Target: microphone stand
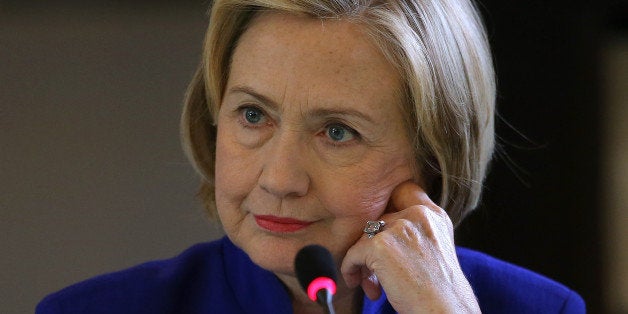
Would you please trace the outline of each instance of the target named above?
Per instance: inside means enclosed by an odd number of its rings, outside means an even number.
[[[332,302],[332,295],[329,291],[328,289],[321,289],[316,293],[317,299],[317,303],[318,303],[322,306],[325,311],[326,314],[335,314],[335,311]]]

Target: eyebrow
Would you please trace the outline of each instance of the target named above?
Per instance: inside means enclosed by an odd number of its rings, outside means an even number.
[[[321,118],[333,116],[353,116],[374,124],[377,124],[369,115],[357,110],[349,108],[340,108],[342,107],[332,105],[330,108],[317,108],[308,114],[317,118]],[[278,110],[280,106],[271,98],[259,93],[250,87],[246,86],[235,86],[229,89],[228,93],[243,93],[251,96],[270,107],[274,110]]]
[[[275,101],[270,98],[259,93],[250,87],[246,86],[235,86],[231,88],[230,88],[228,92],[229,93],[242,93],[247,94],[255,98],[261,102],[269,106],[274,110],[278,110],[279,106]]]

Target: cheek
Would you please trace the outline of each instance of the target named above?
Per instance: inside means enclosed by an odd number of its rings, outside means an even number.
[[[231,149],[227,143],[227,139],[224,138],[224,131],[219,127],[218,129],[216,142],[215,165],[215,188],[217,196],[218,197],[226,187],[232,184],[229,179],[228,173],[235,169],[232,169],[234,165],[230,157],[232,154]]]
[[[330,195],[333,194],[332,204],[328,204],[327,208],[330,208],[338,218],[347,217],[359,217],[363,219],[374,219],[380,216],[386,208],[392,191],[397,185],[413,178],[413,173],[407,158],[378,158],[376,162],[358,164],[351,170],[339,175],[329,181],[334,184],[328,184],[326,188]]]
[[[216,144],[215,171],[215,186],[217,207],[220,210],[225,203],[236,201],[238,197],[242,197],[250,188],[251,184],[254,184],[255,174],[255,162],[249,162],[250,157],[242,147],[236,143],[235,139],[227,135],[231,134],[228,129],[224,129],[219,126],[218,128]]]

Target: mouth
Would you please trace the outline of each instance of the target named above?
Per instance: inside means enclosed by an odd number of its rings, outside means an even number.
[[[289,233],[296,232],[303,229],[313,223],[311,222],[298,220],[292,218],[280,217],[269,215],[254,215],[255,220],[258,226],[268,231],[276,233]]]

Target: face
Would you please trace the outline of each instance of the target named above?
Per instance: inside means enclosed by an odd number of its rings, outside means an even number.
[[[216,203],[220,219],[228,236],[260,266],[281,275],[292,275],[294,257],[301,247],[314,243],[327,247],[339,263],[349,247],[359,239],[366,221],[376,219],[385,211],[390,194],[395,186],[413,177],[411,145],[406,133],[399,95],[401,84],[395,70],[358,26],[342,20],[325,21],[277,13],[263,13],[254,19],[235,49],[224,97],[218,114],[215,181]]]

